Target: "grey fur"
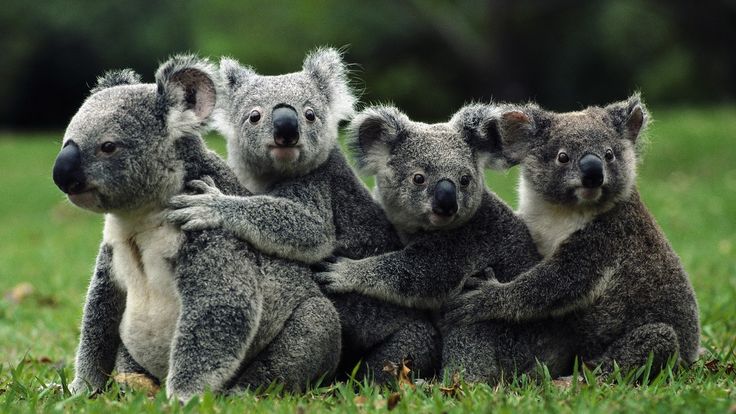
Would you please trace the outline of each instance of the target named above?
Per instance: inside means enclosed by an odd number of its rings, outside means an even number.
[[[185,191],[186,181],[208,179],[228,195],[248,196],[224,161],[206,149],[199,134],[215,108],[215,74],[209,62],[192,56],[177,56],[161,65],[156,74],[156,84],[102,82],[74,116],[66,131],[64,145],[78,146],[81,160],[74,173],[83,175],[86,192],[70,195],[70,201],[83,208],[106,213],[103,241],[85,306],[72,390],[79,393],[88,385],[97,390],[104,387],[117,359],[119,368],[145,372],[166,383],[167,394],[185,400],[208,389],[223,391],[267,385],[273,381],[282,381],[288,389],[298,389],[335,370],[340,349],[339,319],[333,305],[321,294],[307,265],[265,255],[221,229],[183,232],[165,221],[164,214],[169,198]],[[116,148],[111,152],[103,152],[103,142],[115,142]]]
[[[501,156],[493,126],[500,112],[496,106],[470,105],[457,112],[449,122],[436,124],[415,123],[394,107],[378,106],[365,109],[352,121],[350,141],[356,152],[359,165],[368,173],[376,175],[376,195],[405,244],[404,249],[358,260],[341,259],[318,275],[318,279],[329,291],[356,292],[406,306],[425,308],[437,311],[446,300],[461,289],[468,278],[484,279],[489,268],[498,280],[509,281],[516,275],[533,267],[540,259],[531,236],[523,223],[503,201],[484,186],[484,166],[497,164]],[[497,370],[490,341],[507,330],[522,330],[487,322],[469,327],[459,325],[445,327],[442,357],[443,370],[450,372],[462,368],[467,380],[485,380],[489,378],[488,370]],[[439,220],[432,210],[435,189],[441,179],[455,182],[459,210],[449,219]],[[425,177],[425,182],[419,185],[412,181],[417,172]],[[460,185],[463,176],[471,177],[468,186]]]
[[[615,362],[625,370],[643,365],[652,351],[655,373],[676,352],[684,363],[694,362],[699,348],[699,326],[697,302],[692,288],[678,257],[640,199],[634,183],[638,142],[650,116],[637,94],[627,100],[604,107],[591,107],[579,112],[556,114],[530,105],[507,111],[498,124],[503,150],[508,162],[521,164],[520,214],[529,227],[545,260],[509,283],[492,280],[480,285],[477,290],[463,294],[449,305],[446,323],[470,324],[485,320],[508,321],[534,321],[548,316],[560,321],[574,342],[561,344],[554,358],[568,359],[577,354],[586,363],[600,365],[609,373]],[[604,178],[601,193],[583,191],[578,161],[584,154],[596,154],[604,162]],[[567,164],[557,160],[559,151],[566,152],[570,160]],[[614,158],[606,161],[604,155],[607,149],[613,149]]]
[[[300,72],[275,76],[262,76],[230,59],[222,59],[220,67],[224,97],[218,110],[218,127],[228,139],[228,158],[241,183],[258,194],[248,198],[219,196],[215,188],[200,196],[180,196],[172,200],[169,219],[185,228],[209,228],[222,226],[263,251],[309,263],[315,263],[332,254],[358,259],[399,248],[400,243],[390,223],[348,164],[337,145],[338,122],[352,115],[354,99],[348,84],[346,66],[335,49],[318,49],[307,56]],[[331,295],[341,317],[344,347],[343,371],[350,371],[360,358],[380,383],[391,378],[381,371],[386,360],[397,361],[410,354],[415,358],[415,370],[431,376],[438,358],[437,334],[426,313],[354,294]],[[299,140],[298,159],[281,160],[273,154],[274,128],[271,119],[273,110],[284,105],[294,108],[298,116]],[[310,123],[305,116],[307,106],[315,111],[316,120]],[[253,122],[248,117],[255,108],[260,112],[260,120]]]

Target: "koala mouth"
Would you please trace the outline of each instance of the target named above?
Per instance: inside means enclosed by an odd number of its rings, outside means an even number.
[[[600,187],[594,188],[590,188],[580,187],[575,189],[575,194],[579,201],[584,202],[594,202],[598,201],[601,197],[602,193],[602,189]]]
[[[97,191],[93,188],[88,188],[82,191],[68,194],[68,198],[70,202],[79,207],[84,209],[93,210],[97,210]]]
[[[428,216],[429,221],[432,226],[437,227],[443,227],[449,225],[455,221],[457,215],[455,214],[448,216],[441,215],[431,212],[430,212]]]
[[[269,146],[269,152],[272,157],[275,161],[282,162],[294,162],[299,158],[301,151],[300,147],[297,146],[293,147],[289,147]]]

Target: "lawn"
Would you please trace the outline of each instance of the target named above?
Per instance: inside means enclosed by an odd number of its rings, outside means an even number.
[[[689,109],[653,109],[656,121],[649,130],[651,141],[640,169],[639,186],[642,196],[682,258],[697,293],[700,305],[704,354],[692,369],[667,374],[642,385],[630,385],[625,378],[597,381],[592,377],[582,384],[570,386],[549,380],[534,384],[522,379],[495,387],[463,384],[455,395],[436,384],[419,385],[416,390],[401,390],[395,412],[464,412],[569,411],[736,412],[735,364],[736,328],[736,106]],[[380,389],[363,384],[343,383],[317,388],[305,395],[283,395],[274,389],[225,398],[209,394],[183,407],[166,401],[163,391],[150,398],[143,390],[121,394],[117,388],[95,398],[68,396],[57,384],[70,381],[83,300],[101,234],[103,217],[79,210],[68,203],[53,184],[50,171],[61,140],[62,132],[30,134],[0,133],[0,218],[0,412],[48,411],[79,412],[107,412],[111,410],[134,412],[311,412],[331,409],[341,412],[386,412],[394,389]],[[488,185],[514,206],[516,170],[506,173],[488,173]],[[208,139],[213,148],[223,151],[223,139],[213,135]]]

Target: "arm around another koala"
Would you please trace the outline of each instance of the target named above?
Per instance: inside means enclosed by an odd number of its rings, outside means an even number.
[[[104,388],[113,370],[120,341],[119,326],[125,307],[125,294],[112,280],[112,259],[113,251],[111,246],[103,244],[100,249],[92,279],[88,289],[84,311],[79,345],[76,356],[75,371],[75,377],[70,386],[70,390],[74,393],[80,393],[86,389],[88,385],[94,390]]]
[[[486,267],[483,256],[447,247],[455,244],[451,239],[438,242],[430,235],[411,243],[401,250],[358,260],[340,258],[333,264],[327,264],[324,271],[315,274],[315,278],[327,291],[342,292],[355,292],[404,306],[436,309],[440,307],[448,296],[461,286],[462,282],[468,277],[477,273]]]
[[[466,292],[453,299],[445,309],[444,324],[468,324],[482,321],[493,320],[517,321],[535,319],[564,314],[588,303],[595,298],[596,292],[605,288],[606,282],[616,269],[605,265],[611,261],[605,240],[586,238],[583,233],[578,232],[560,246],[552,256],[507,283],[491,280],[481,284],[477,290]],[[596,232],[585,232],[590,235]]]
[[[229,196],[223,195],[215,188],[198,181],[192,184],[205,194],[193,195],[181,195],[173,197],[169,203],[172,210],[168,215],[169,220],[181,225],[183,230],[197,230],[220,227],[232,232],[239,238],[250,243],[260,251],[288,259],[311,263],[317,262],[332,253],[335,243],[335,233],[330,203],[322,197],[329,197],[329,192],[311,188],[317,184],[306,183],[286,186],[267,195],[254,195],[245,197]]]

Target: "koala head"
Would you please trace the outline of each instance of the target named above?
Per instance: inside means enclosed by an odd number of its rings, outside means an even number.
[[[190,56],[177,56],[162,64],[155,74],[156,84],[142,84],[140,77],[131,70],[109,72],[101,77],[66,129],[61,150],[56,159],[53,169],[53,180],[74,205],[93,211],[119,213],[159,207],[183,187],[184,167],[173,148],[176,140],[186,135],[197,134],[206,123],[215,106],[215,70],[207,61]]]
[[[462,109],[447,123],[427,124],[413,121],[394,107],[379,106],[368,108],[357,115],[351,123],[350,143],[356,155],[359,167],[364,173],[376,176],[376,195],[393,224],[403,232],[412,233],[419,230],[430,231],[457,227],[465,223],[476,213],[485,191],[483,170],[486,164],[496,158],[494,135],[488,130],[490,120],[495,119],[496,109],[489,106],[473,105]]]
[[[231,59],[224,58],[220,63],[222,98],[216,115],[217,125],[228,141],[229,162],[242,181],[244,176],[266,177],[298,176],[307,173],[324,162],[337,142],[339,121],[352,117],[355,99],[349,87],[347,67],[338,50],[329,49],[318,49],[307,56],[300,72],[274,76],[263,76]]]
[[[497,124],[500,137],[500,146],[507,162],[513,164],[520,163],[522,167],[522,191],[531,191],[548,202],[568,208],[575,208],[604,210],[630,195],[635,183],[637,157],[640,139],[649,119],[648,112],[637,93],[627,100],[611,104],[605,107],[589,107],[579,112],[557,113],[546,111],[532,105],[509,110],[502,114]]]

